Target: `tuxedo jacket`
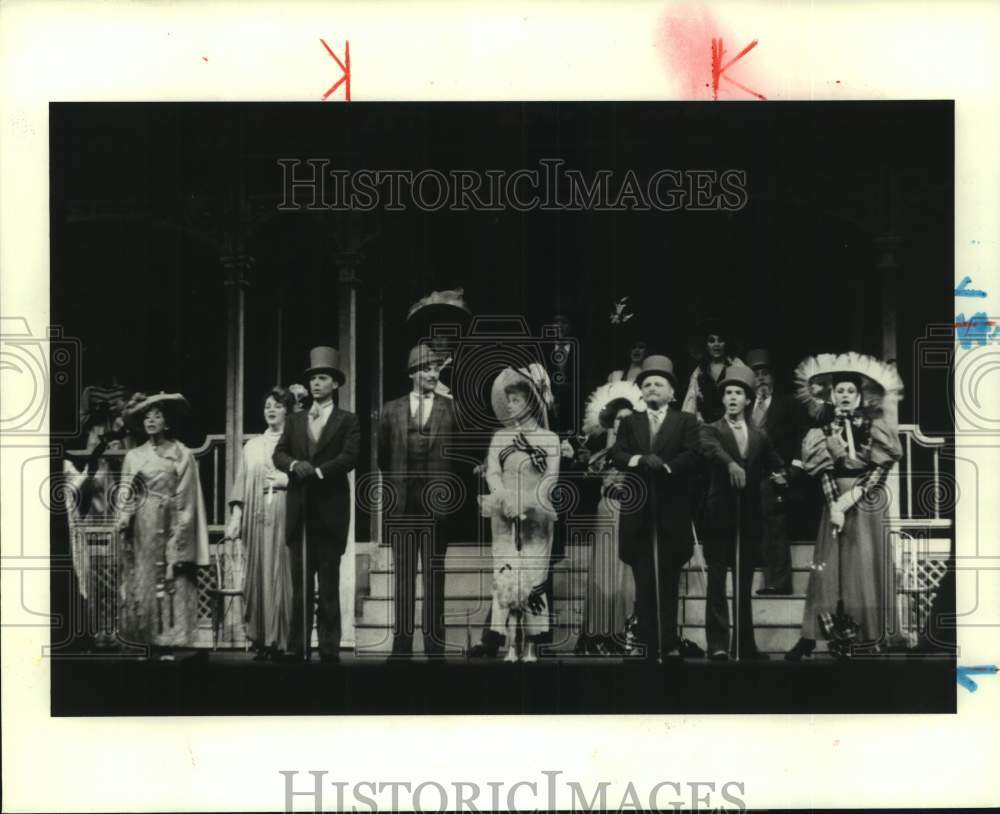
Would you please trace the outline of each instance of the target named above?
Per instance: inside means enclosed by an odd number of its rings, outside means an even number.
[[[696,416],[669,408],[655,438],[650,437],[649,419],[645,413],[634,413],[621,421],[615,445],[611,453],[614,464],[619,470],[626,473],[626,489],[629,477],[642,478],[644,488],[638,500],[624,499],[620,516],[619,556],[625,562],[634,565],[641,546],[651,547],[654,522],[660,554],[677,567],[690,559],[693,549],[691,498],[692,476],[700,462],[698,451],[698,425]],[[670,468],[670,474],[664,471],[650,475],[628,465],[632,456],[652,453],[658,454]]]
[[[357,416],[334,406],[317,442],[313,442],[309,435],[309,411],[290,414],[273,454],[273,464],[280,470],[289,474],[286,513],[287,543],[296,545],[300,539],[303,519],[306,515],[310,543],[332,545],[342,554],[346,547],[352,504],[348,475],[355,467],[360,447],[360,425]],[[316,475],[301,480],[289,469],[294,461],[307,461],[323,473],[322,480]]]
[[[411,485],[407,471],[407,436],[410,417],[410,393],[383,405],[379,423],[377,458],[383,479],[391,487],[394,497],[392,514],[402,514],[406,510],[408,491]],[[455,441],[458,425],[453,399],[435,393],[431,411],[422,429],[429,443],[428,449],[427,470],[429,474],[442,473],[445,482],[456,469],[456,460],[444,456],[445,441]],[[461,507],[453,506],[443,513],[452,514]],[[456,491],[453,484],[450,491]]]
[[[770,473],[783,469],[783,462],[766,432],[759,430],[748,420],[744,422],[748,433],[747,453],[745,457],[740,454],[735,436],[725,417],[700,427],[700,448],[709,465],[709,483],[703,525],[706,549],[721,545],[733,545],[737,523],[737,494],[740,498],[741,530],[741,545],[751,544],[758,553],[762,534],[761,483]],[[746,486],[741,492],[731,486],[728,466],[732,462],[739,464],[746,472]]]

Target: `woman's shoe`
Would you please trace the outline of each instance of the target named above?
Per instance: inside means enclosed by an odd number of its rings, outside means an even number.
[[[799,661],[804,657],[811,657],[816,644],[815,640],[802,637],[799,639],[795,646],[785,654],[784,658],[788,661]]]

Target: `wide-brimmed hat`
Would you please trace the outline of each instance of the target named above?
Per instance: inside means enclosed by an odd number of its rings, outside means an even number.
[[[609,428],[613,422],[612,416],[610,424],[607,420],[606,410],[613,405],[627,406],[636,411],[645,411],[646,405],[642,398],[641,390],[633,383],[625,381],[619,381],[599,386],[589,397],[585,405],[582,429],[584,434],[589,435],[600,433]]]
[[[510,367],[503,369],[493,382],[491,393],[491,400],[495,416],[505,425],[515,424],[515,417],[510,414],[505,390],[509,386],[516,383],[527,384],[538,409],[536,417],[541,427],[548,428],[548,409],[554,404],[549,376],[543,366],[537,363],[533,363],[526,367],[516,370]]]
[[[640,372],[636,377],[635,384],[640,387],[645,379],[651,375],[661,375],[668,379],[675,390],[677,387],[677,380],[675,375],[673,362],[666,356],[653,354],[655,355],[648,355],[643,361]]]
[[[158,407],[171,416],[176,418],[190,413],[190,405],[184,396],[178,393],[166,393],[162,392],[151,396],[140,393],[134,394],[129,403],[123,410],[122,415],[126,423],[133,429],[141,430],[145,413],[153,407]]]
[[[322,372],[330,373],[335,378],[341,386],[346,382],[346,376],[340,367],[339,358],[339,352],[336,348],[329,346],[318,346],[311,349],[310,354],[310,365],[304,372],[306,377]]]
[[[742,364],[736,365],[734,364],[725,369],[723,376],[717,385],[719,393],[724,393],[726,387],[730,385],[735,385],[742,386],[747,393],[748,399],[753,400],[756,395],[756,378],[754,372],[748,367]]]
[[[795,370],[796,397],[809,408],[811,413],[831,400],[830,393],[833,384],[838,376],[845,376],[861,383],[861,393],[866,406],[878,408],[887,407],[894,409],[903,396],[904,386],[896,367],[870,356],[853,352],[841,354],[821,354],[803,360]]]
[[[760,367],[773,368],[769,352],[761,347],[747,351],[744,357],[744,362],[749,368],[754,369]]]

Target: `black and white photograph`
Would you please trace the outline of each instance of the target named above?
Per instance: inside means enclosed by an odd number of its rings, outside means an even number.
[[[51,313],[75,359],[72,377],[53,367],[51,432],[59,441],[51,515],[51,575],[53,715],[696,713],[954,712],[954,611],[954,430],[948,403],[954,275],[954,104],[946,101],[827,103],[546,102],[291,104],[247,103],[54,103],[49,106]]]

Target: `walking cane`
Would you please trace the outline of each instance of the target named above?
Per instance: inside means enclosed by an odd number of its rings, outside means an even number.
[[[741,574],[741,538],[742,516],[742,496],[738,490],[735,496],[736,502],[736,517],[735,558],[734,579],[735,583],[733,592],[734,600],[734,614],[735,660],[739,661],[741,656],[741,639],[742,629],[741,625],[740,602],[741,596],[740,592],[741,584],[740,580]]]
[[[657,664],[663,664],[662,644],[663,646],[661,609],[660,574],[658,551],[658,542],[657,513],[656,508],[658,504],[655,483],[651,477],[650,482],[650,501],[652,509],[652,538],[655,593],[657,641]]]
[[[302,610],[301,626],[303,641],[303,661],[309,662],[311,654],[311,631],[308,626],[309,612],[307,597],[307,575],[309,571],[307,564],[307,525],[308,521],[307,500],[307,493],[303,485],[302,499],[301,552],[302,574],[301,580]]]

